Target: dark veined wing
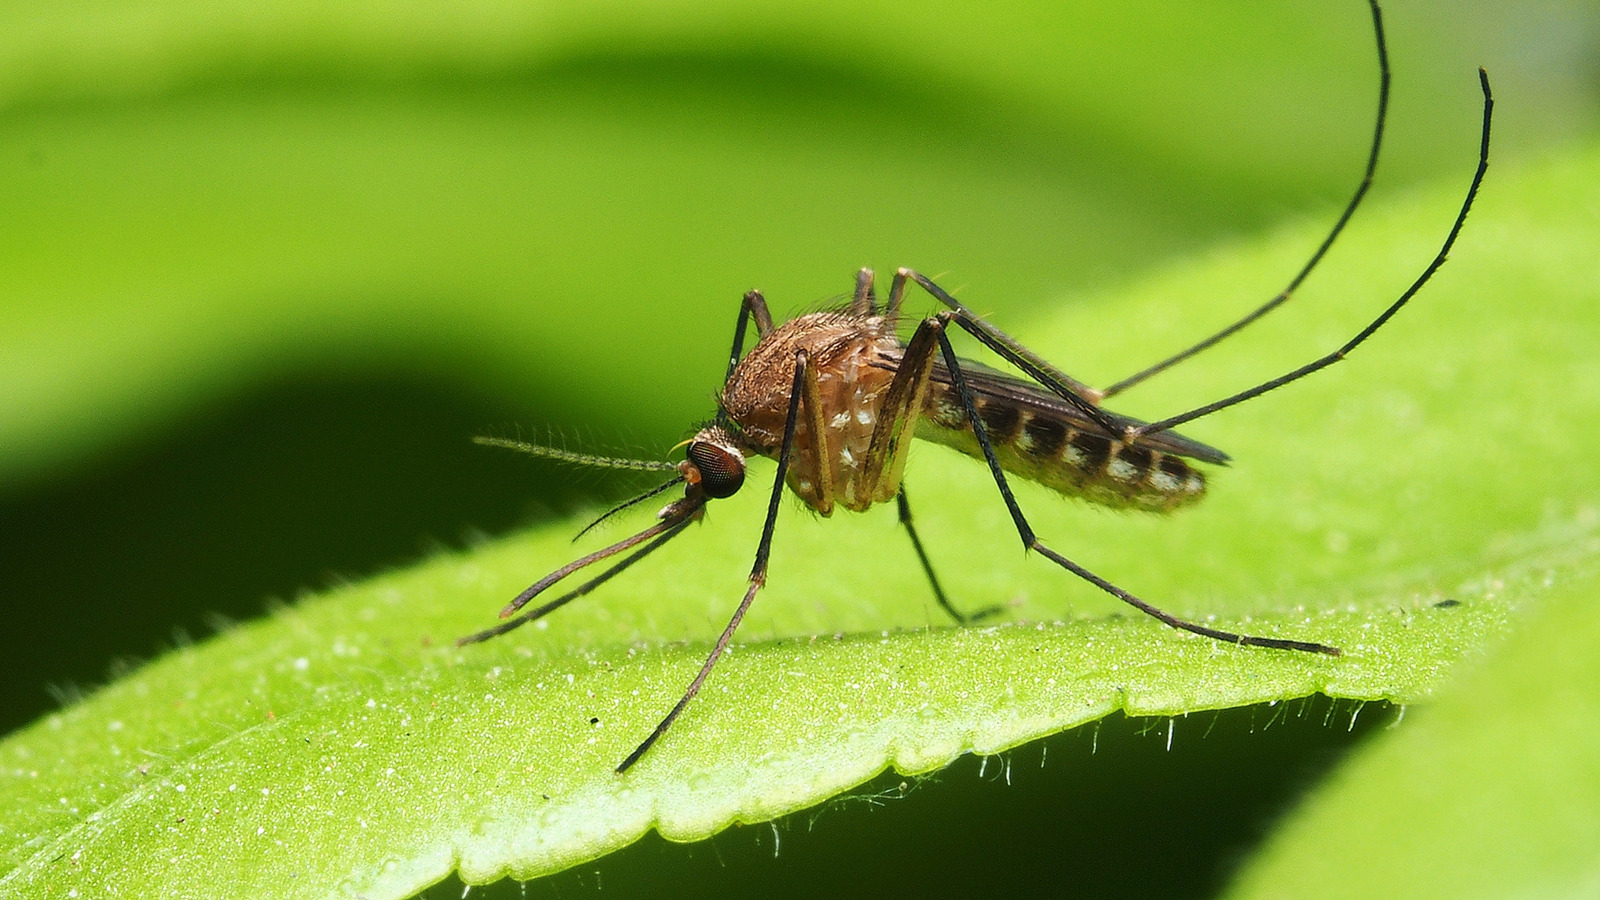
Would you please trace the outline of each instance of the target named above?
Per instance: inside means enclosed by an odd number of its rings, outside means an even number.
[[[1023,409],[1039,410],[1066,421],[1083,430],[1100,433],[1100,426],[1066,401],[1033,382],[1004,373],[977,362],[961,359],[962,373],[970,390],[979,397],[987,396],[1017,405]],[[1169,430],[1139,438],[1139,444],[1162,452],[1215,464],[1227,464],[1231,457],[1222,451]],[[934,382],[946,385],[952,384],[950,372],[941,361],[936,361],[930,376]],[[1138,426],[1145,422],[1106,410],[1107,414],[1119,425]]]

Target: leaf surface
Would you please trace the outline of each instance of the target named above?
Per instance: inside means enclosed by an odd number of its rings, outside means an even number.
[[[1593,310],[1573,287],[1595,227],[1565,204],[1600,183],[1593,150],[1527,172],[1500,173],[1451,265],[1419,303],[1339,371],[1191,430],[1237,457],[1204,507],[1170,520],[1110,515],[1023,489],[1041,534],[1108,575],[1177,611],[1258,632],[1312,637],[1344,647],[1341,660],[1223,647],[1126,614],[1038,559],[1022,559],[979,467],[938,447],[921,451],[910,466],[923,524],[959,598],[1003,598],[1015,620],[989,628],[950,628],[939,622],[888,510],[822,521],[787,507],[780,519],[771,585],[702,696],[663,742],[625,778],[610,772],[679,694],[739,592],[764,500],[757,489],[718,505],[710,520],[600,594],[508,639],[456,650],[449,639],[479,626],[529,579],[574,555],[568,522],[313,598],[164,658],[0,744],[7,890],[25,897],[71,885],[83,896],[190,895],[220,883],[257,896],[406,896],[458,867],[468,882],[549,872],[629,843],[652,826],[680,841],[809,806],[884,769],[925,772],[967,751],[990,753],[1118,710],[1162,716],[1314,694],[1414,703],[1427,697],[1462,657],[1495,645],[1511,620],[1549,588],[1592,591],[1595,478],[1574,435],[1596,434],[1600,379],[1586,376]],[[1338,334],[1364,312],[1329,298],[1380,298],[1403,287],[1452,203],[1454,185],[1375,213],[1349,244],[1322,286],[1263,333]],[[1136,320],[1158,298],[1202,293],[1255,266],[1277,267],[1306,243],[1300,230],[1142,285],[1098,311]],[[1085,308],[1018,330],[1057,360],[1074,350],[1057,336],[1082,331]],[[1183,389],[1209,393],[1236,375],[1228,365],[1204,365]],[[1531,414],[1565,423],[1559,435],[1517,429]],[[1541,466],[1515,466],[1537,441]]]

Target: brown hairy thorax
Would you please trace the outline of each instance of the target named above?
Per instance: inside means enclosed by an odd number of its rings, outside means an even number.
[[[834,502],[860,512],[877,500],[863,472],[882,399],[894,377],[893,363],[902,347],[889,322],[882,315],[860,316],[846,311],[816,312],[787,321],[763,338],[735,367],[718,400],[730,419],[739,424],[749,451],[776,458],[782,441],[790,399],[796,352],[805,351],[817,374],[821,418],[826,431],[827,460],[818,460],[810,410],[798,419],[786,484],[797,496],[824,516],[832,513]]]

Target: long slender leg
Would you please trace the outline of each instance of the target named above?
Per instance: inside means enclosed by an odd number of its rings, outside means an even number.
[[[880,403],[867,452],[861,463],[861,474],[855,499],[862,508],[872,502],[884,501],[898,494],[910,443],[925,400],[938,347],[932,331],[920,325],[903,350],[894,376]]]
[[[903,301],[906,282],[906,279],[902,273],[897,272],[896,276],[892,279],[890,292],[885,309],[885,318],[892,324],[897,323]]]
[[[1061,372],[1037,354],[970,310],[929,278],[911,269],[902,268],[897,271],[891,290],[891,306],[895,304],[908,279],[916,283],[950,309],[948,317],[998,355],[1020,368],[1041,385],[1077,408],[1102,428],[1106,435],[1115,438],[1120,437],[1123,429],[1098,406],[1100,396],[1097,391]]]
[[[807,422],[808,449],[816,471],[815,478],[816,498],[812,506],[821,515],[830,515],[833,510],[835,500],[827,426],[820,394],[820,386],[816,370],[808,366],[803,381],[803,414]]]
[[[1373,321],[1339,349],[1301,367],[1233,395],[1174,416],[1143,425],[1119,425],[1095,405],[1100,395],[1057,371],[1036,354],[975,315],[927,277],[908,269],[900,269],[895,280],[911,279],[951,309],[943,314],[1044,386],[1094,419],[1112,437],[1130,443],[1143,436],[1164,431],[1284,386],[1343,359],[1393,317],[1420,290],[1444,263],[1467,217],[1487,169],[1493,105],[1492,93],[1486,71],[1478,70],[1484,99],[1479,161],[1462,206],[1437,255],[1407,289]]]
[[[872,269],[863,267],[857,274],[856,283],[851,306],[851,314],[859,316],[870,316],[876,312],[874,284],[874,273]]]
[[[1011,491],[961,370],[960,364],[944,330],[941,326],[937,333],[941,351],[963,405],[968,420],[1025,547],[1036,551],[1081,578],[1170,626],[1226,642],[1244,645],[1321,653],[1334,656],[1341,655],[1337,648],[1313,642],[1244,635],[1211,628],[1179,618],[1160,609],[1104,579],[1051,549],[1037,538]],[[947,317],[954,317],[954,312],[943,312],[926,324],[942,326]]]
[[[804,350],[797,352],[791,394],[775,479],[763,528],[749,580],[749,587],[725,629],[719,636],[711,652],[681,698],[644,741],[617,766],[615,772],[620,775],[636,763],[670,727],[687,705],[697,694],[716,663],[725,650],[760,588],[765,585],[772,538],[798,422],[800,402],[808,364],[807,354]]]
[[[903,484],[896,497],[900,523],[904,526],[934,594],[936,601],[957,623],[966,624],[986,618],[1002,612],[1004,608],[999,605],[993,605],[969,614],[961,613],[950,601],[933,569],[930,558],[925,549],[914,526],[912,514]]]
[[[929,557],[915,528],[909,502],[902,482],[908,447],[923,405],[939,345],[936,338],[937,323],[924,322],[918,328],[902,353],[896,373],[880,405],[868,451],[863,460],[857,502],[887,500],[891,495],[896,499],[900,522],[905,528],[939,605],[959,624],[987,617],[1001,611],[999,606],[988,607],[971,614],[963,614],[951,603],[934,571]]]
[[[745,294],[741,301],[741,305],[728,366],[725,374],[724,383],[731,376],[743,352],[748,323],[753,318],[756,324],[758,336],[764,336],[773,329],[773,322],[762,293],[758,290],[751,290]]]
[[[1459,212],[1438,253],[1408,288],[1375,319],[1337,350],[1285,374],[1225,398],[1168,418],[1140,426],[1126,428],[1124,440],[1131,441],[1141,436],[1159,432],[1202,417],[1286,385],[1340,361],[1393,317],[1431,278],[1444,263],[1463,226],[1487,170],[1490,144],[1493,98],[1486,70],[1479,68],[1480,84],[1484,99],[1480,151],[1478,164]]]
[[[1380,81],[1376,120],[1363,178],[1341,214],[1318,248],[1285,288],[1263,305],[1236,321],[1190,347],[1105,388],[1100,392],[1102,398],[1109,398],[1213,346],[1261,318],[1287,301],[1318,264],[1344,229],[1371,186],[1378,161],[1385,128],[1390,91],[1391,76],[1381,13],[1377,0],[1369,0],[1375,35]]]

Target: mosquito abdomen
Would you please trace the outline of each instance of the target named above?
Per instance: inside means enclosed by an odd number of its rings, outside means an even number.
[[[1125,444],[1045,410],[1026,407],[1003,398],[980,396],[973,398],[999,462],[1005,470],[1061,492],[1109,507],[1167,511],[1197,501],[1205,492],[1205,475],[1182,458],[1137,444]],[[983,455],[952,385],[932,383],[917,430],[917,437],[944,444],[981,460]]]

